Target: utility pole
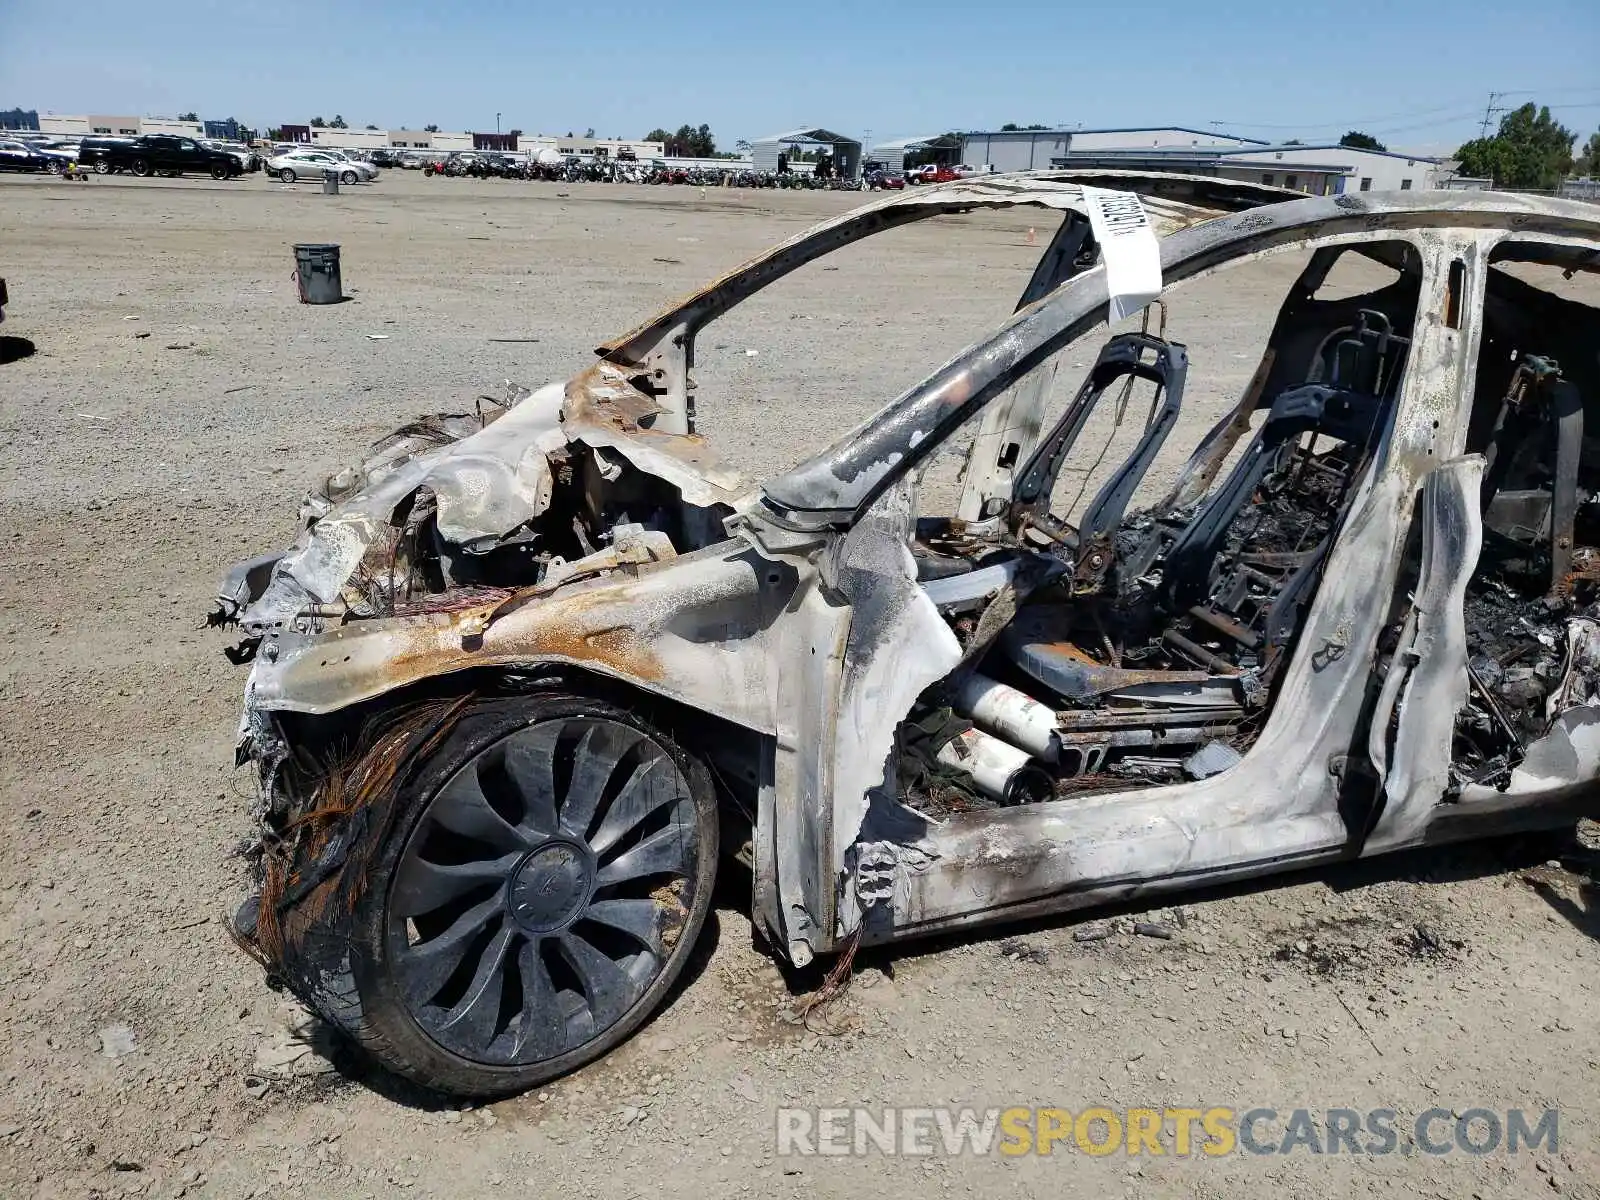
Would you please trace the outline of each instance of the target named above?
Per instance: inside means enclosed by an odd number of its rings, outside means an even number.
[[[1489,134],[1489,130],[1493,117],[1506,111],[1504,107],[1496,107],[1496,101],[1504,97],[1505,93],[1490,91],[1488,101],[1480,131],[1480,139],[1486,139]]]
[[[496,118],[496,131],[498,137],[501,131],[501,120],[502,114],[497,111]]]

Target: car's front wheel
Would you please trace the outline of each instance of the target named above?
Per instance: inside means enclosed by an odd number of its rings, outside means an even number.
[[[95,173],[104,175],[111,173],[113,168],[109,161],[102,159],[95,162],[93,168]]]
[[[150,163],[147,159],[141,158],[136,158],[131,164],[131,170],[134,175],[140,177],[149,177],[152,173],[152,168]]]
[[[340,179],[341,183],[348,185],[352,185],[358,182],[358,177],[355,171],[347,170],[341,174]]]
[[[290,184],[296,182],[297,178],[296,172],[290,168],[283,168],[278,172],[278,176],[283,183]]]
[[[224,180],[230,177],[231,172],[226,164],[220,163],[215,163],[210,170],[211,177],[215,180]]]
[[[430,1087],[463,1096],[490,1097],[529,1089],[601,1056],[630,1036],[662,1001],[690,955],[708,910],[718,851],[717,805],[707,772],[662,733],[623,709],[578,695],[553,693],[478,704],[466,714],[430,755],[401,769],[414,781],[398,794],[379,843],[358,855],[370,867],[349,927],[347,1003],[320,1006],[388,1068]]]

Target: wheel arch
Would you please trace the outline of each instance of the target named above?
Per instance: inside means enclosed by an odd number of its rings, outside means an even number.
[[[568,664],[544,663],[521,667],[484,667],[435,676],[399,687],[363,701],[327,713],[270,712],[281,742],[276,758],[288,768],[273,771],[271,786],[285,790],[291,803],[320,778],[328,763],[339,759],[376,717],[428,703],[461,698],[505,699],[552,690],[575,692],[625,709],[664,734],[708,772],[731,844],[740,845],[754,826],[763,757],[772,736],[622,678]],[[268,751],[259,739],[254,753]],[[253,751],[241,745],[241,758]]]

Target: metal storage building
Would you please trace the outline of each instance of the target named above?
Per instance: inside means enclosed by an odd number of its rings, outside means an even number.
[[[929,151],[933,152],[933,161],[954,165],[960,162],[961,139],[958,135],[944,134],[900,139],[876,144],[868,149],[867,156],[870,160],[881,162],[886,170],[904,171],[906,156]]]
[[[1373,151],[1327,143],[1278,145],[1220,132],[1173,126],[1167,127],[975,132],[962,134],[962,162],[1001,171],[1122,165],[1226,176],[1319,194],[1363,191],[1420,190],[1434,186],[1439,166],[1435,159],[1391,151]]]
[[[1228,152],[1232,161],[1251,164],[1264,174],[1282,175],[1306,163],[1337,161],[1347,164],[1344,192],[1422,190],[1436,186],[1435,179],[1440,173],[1438,159],[1390,151],[1378,151],[1326,144],[1259,146]]]
[[[823,146],[832,147],[840,173],[844,178],[853,178],[859,175],[862,152],[861,141],[820,128],[809,128],[772,135],[753,141],[751,145],[752,164],[755,171],[772,173],[778,171],[778,156],[790,147],[808,149]]]
[[[989,167],[996,171],[1042,170],[1073,153],[1086,150],[1122,149],[1235,148],[1266,146],[1262,141],[1181,127],[980,131],[961,133],[961,162],[972,166]]]
[[[1286,169],[1264,170],[1264,164],[1222,148],[1189,149],[1172,147],[1156,149],[1111,149],[1075,151],[1046,165],[1054,167],[1168,171],[1181,174],[1211,176],[1283,187],[1313,195],[1340,194],[1346,190],[1352,166],[1336,154],[1320,154],[1321,161],[1302,160],[1281,165]]]

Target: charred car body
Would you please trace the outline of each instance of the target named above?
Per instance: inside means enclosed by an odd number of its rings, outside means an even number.
[[[233,657],[251,663],[239,752],[261,775],[259,891],[237,920],[243,945],[390,1067],[446,1091],[485,1096],[525,1088],[597,1056],[633,1032],[670,987],[703,920],[719,851],[739,850],[753,872],[752,918],[778,954],[799,965],[857,942],[879,942],[1506,829],[1560,825],[1591,803],[1600,762],[1600,458],[1585,449],[1600,392],[1597,313],[1502,269],[1516,262],[1590,272],[1600,260],[1600,213],[1580,204],[1484,193],[1410,193],[1287,200],[1273,189],[1177,176],[1066,172],[962,181],[885,198],[799,235],[600,350],[598,362],[566,384],[513,394],[501,412],[427,418],[403,429],[307,499],[298,547],[238,566],[225,583],[215,620],[243,632]],[[871,234],[933,215],[1012,205],[1041,205],[1062,217],[1012,318],[820,454],[759,487],[718,461],[694,427],[694,337],[706,324],[787,272]],[[1310,252],[1243,396],[1191,450],[1166,495],[1132,503],[1181,408],[1189,371],[1185,348],[1159,331],[1111,335],[1058,418],[1045,408],[1063,347],[1107,322],[1108,287],[1089,202],[1096,187],[1136,192],[1158,231],[1165,286],[1288,250]],[[1155,398],[1137,444],[1080,512],[1052,511],[1052,493],[1097,405],[1135,380]],[[959,437],[971,436],[958,505],[924,512],[919,474]],[[1324,298],[1320,285],[1346,254],[1389,266],[1395,282],[1348,298]]]

